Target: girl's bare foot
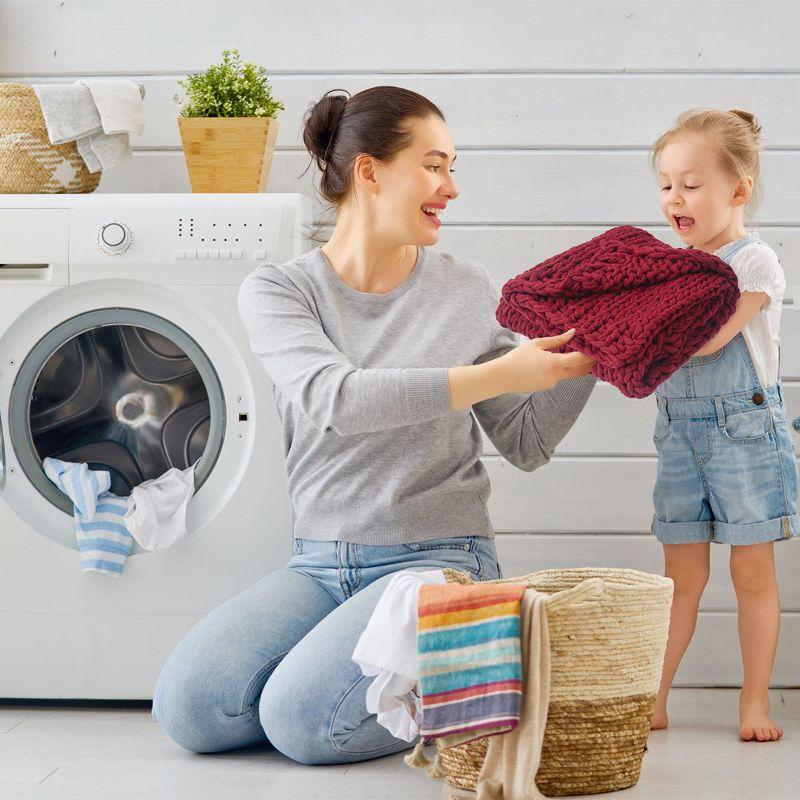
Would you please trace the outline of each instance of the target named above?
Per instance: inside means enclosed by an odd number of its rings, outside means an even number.
[[[769,714],[769,698],[749,698],[742,695],[740,699],[740,729],[739,733],[741,741],[757,741],[762,742],[779,740],[783,735],[783,730],[773,722]]]

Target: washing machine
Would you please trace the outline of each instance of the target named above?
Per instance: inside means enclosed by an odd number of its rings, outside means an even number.
[[[149,699],[160,667],[176,643],[207,612],[288,560],[291,553],[291,521],[279,424],[268,377],[251,351],[237,312],[237,292],[242,279],[262,261],[286,261],[309,249],[310,202],[299,194],[162,194],[0,195],[0,698]],[[46,478],[41,463],[48,455],[109,471],[113,493],[125,496],[140,482],[195,463],[195,491],[187,510],[188,537],[168,549],[144,552],[136,544],[120,576],[80,571],[71,501]]]

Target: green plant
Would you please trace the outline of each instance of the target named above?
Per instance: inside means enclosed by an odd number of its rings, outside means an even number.
[[[189,74],[185,80],[179,80],[177,84],[186,89],[187,100],[180,112],[182,117],[276,117],[278,111],[284,109],[283,104],[273,98],[265,69],[250,62],[241,63],[238,49],[224,50],[222,63],[210,66],[205,72]]]

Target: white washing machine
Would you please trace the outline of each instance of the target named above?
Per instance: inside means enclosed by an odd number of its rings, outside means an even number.
[[[268,377],[251,352],[236,309],[239,283],[260,261],[286,261],[309,249],[310,202],[299,194],[180,194],[0,195],[0,698],[150,699],[157,673],[173,646],[205,613],[285,562],[291,555],[291,522],[279,426]],[[113,493],[127,495],[133,486],[174,466],[184,468],[197,461],[195,494],[188,507],[188,538],[166,550],[145,553],[136,545],[120,577],[80,571],[71,502],[44,475],[40,461],[48,455],[110,471]]]

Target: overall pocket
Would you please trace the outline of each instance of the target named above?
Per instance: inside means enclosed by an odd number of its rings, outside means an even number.
[[[770,408],[766,406],[745,411],[731,413],[726,415],[724,427],[721,429],[723,437],[733,442],[742,443],[756,442],[768,438],[773,429],[773,423]]]

